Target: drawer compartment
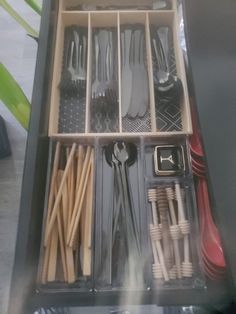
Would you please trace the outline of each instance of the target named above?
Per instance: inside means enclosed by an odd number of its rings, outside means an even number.
[[[141,6],[152,5],[152,1],[130,1],[128,5],[140,5],[141,10],[127,9],[125,0],[119,4],[125,7],[116,9],[114,1],[102,1],[98,11],[94,11],[95,0],[87,1],[91,7],[80,6],[84,4],[81,0],[59,1],[47,0],[44,4],[44,9],[32,110],[32,114],[27,151],[15,261],[11,290],[9,314],[30,313],[41,307],[105,305],[136,304],[181,305],[226,303],[230,298],[227,283],[216,284],[209,282],[206,288],[201,269],[201,257],[195,243],[199,233],[192,174],[190,168],[188,145],[185,135],[192,132],[190,113],[183,60],[178,41],[175,1],[170,1],[172,5],[167,10],[155,11]],[[44,244],[50,183],[57,140],[64,149],[59,171],[65,171],[66,147],[71,148],[73,144],[82,145],[86,150],[89,145],[94,149],[94,189],[89,220],[83,216],[83,208],[76,224],[79,229],[77,245],[71,254],[74,266],[74,276],[68,280],[68,266],[63,268],[60,250],[61,235],[57,240],[57,252],[58,260],[55,267],[55,249],[51,255],[50,270],[43,276],[45,253]],[[154,278],[153,273],[154,257],[150,235],[150,224],[153,224],[152,208],[148,198],[148,189],[173,187],[177,181],[185,191],[185,213],[190,222],[191,235],[189,237],[190,248],[188,257],[193,264],[193,273],[191,278],[172,279],[167,282],[162,278]],[[137,148],[137,160],[128,170],[133,205],[137,222],[138,237],[140,242],[143,283],[136,286],[121,282],[117,276],[112,276],[112,268],[116,269],[114,261],[117,255],[112,253],[110,236],[115,221],[112,215],[117,212],[110,203],[114,193],[113,170],[107,162],[104,153],[108,145],[118,141],[135,144]],[[148,85],[148,117],[145,123],[136,117],[128,124],[122,114],[122,71],[123,59],[122,34],[128,24],[135,30],[141,25],[144,30],[144,51]],[[115,73],[118,84],[117,91],[117,109],[112,129],[104,127],[108,122],[101,118],[102,128],[93,127],[92,89],[94,66],[94,36],[98,29],[112,29],[116,35],[113,39],[117,43]],[[165,111],[156,99],[155,90],[155,54],[152,37],[152,30],[163,26],[171,29],[173,42],[174,72],[181,79],[183,86],[183,94],[176,112],[172,107]],[[78,51],[85,55],[86,87],[81,108],[61,105],[60,88],[62,74],[64,70],[67,32],[73,29],[82,34],[82,44]],[[181,175],[158,177],[154,157],[155,146],[178,144],[184,146],[185,170]],[[172,120],[166,124],[161,114],[176,116],[179,122]],[[184,261],[184,238],[179,239],[181,261]],[[55,44],[51,37],[53,31],[49,27],[50,23],[57,28]],[[90,231],[85,235],[82,220],[89,221]],[[84,200],[89,203],[91,199],[85,187]],[[66,222],[62,196],[61,216]],[[83,34],[87,42],[84,54],[83,50]],[[72,65],[76,64],[74,52],[72,56]],[[105,273],[100,271],[104,260]],[[47,68],[49,64],[53,69],[52,74]],[[107,4],[107,12],[100,8]],[[52,227],[57,220],[57,212],[53,222]],[[54,60],[48,58],[54,54]],[[58,4],[58,15],[55,11]],[[50,120],[47,114],[50,110]],[[172,250],[172,265],[174,259]],[[159,275],[158,268],[154,268]],[[76,182],[74,173],[74,186]],[[173,206],[177,208],[176,201]],[[71,180],[66,180],[68,185]],[[87,257],[90,263],[86,263]],[[75,254],[76,248],[79,253]]]
[[[155,147],[174,143],[171,139],[164,142],[152,141],[143,141],[142,137],[127,141],[121,138],[117,141],[101,138],[93,140],[74,140],[52,141],[48,169],[48,179],[42,235],[38,276],[38,289],[42,292],[75,292],[79,293],[93,291],[142,291],[150,288],[155,291],[161,291],[167,289],[204,288],[204,280],[201,274],[201,263],[198,242],[198,223],[191,174],[189,170],[186,149],[186,143],[182,141],[183,150],[186,155],[186,168],[181,176],[172,176],[158,177],[153,170]],[[160,239],[154,239],[156,219],[160,219],[158,224]],[[165,198],[165,220],[161,212],[162,205]],[[172,190],[173,198],[169,200],[166,189]],[[172,234],[178,226],[178,237],[173,238]],[[176,262],[176,249],[179,255],[178,266]],[[161,205],[157,194],[164,193],[164,197],[160,198]],[[157,241],[160,249],[154,249]],[[121,162],[119,158],[124,158],[125,164]],[[150,198],[151,191],[155,200]],[[181,196],[177,195],[177,186],[179,192]],[[161,258],[162,266],[158,264]],[[158,269],[153,268],[159,265]]]
[[[53,282],[58,283],[58,287],[63,287],[63,283],[73,284],[77,278],[82,278],[79,282],[82,287],[91,288],[92,268],[92,249],[94,205],[94,176],[95,166],[94,147],[90,145],[62,145],[58,141],[56,147],[52,147],[54,158],[49,161],[49,176],[51,176],[50,185],[48,182],[48,198],[45,204],[44,226],[43,231],[44,236],[42,241],[41,250],[41,257],[39,269],[39,283],[42,284]]]
[[[178,41],[177,23],[174,10],[160,11],[62,11],[59,14],[54,66],[54,73],[51,93],[50,108],[49,136],[70,136],[70,134],[81,136],[99,136],[139,135],[160,136],[167,135],[188,134],[192,132],[187,86],[182,53]],[[168,32],[169,38],[160,37],[153,46],[154,39],[161,28]]]

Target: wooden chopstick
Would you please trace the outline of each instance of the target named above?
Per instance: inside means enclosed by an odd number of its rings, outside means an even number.
[[[71,248],[66,245],[66,240],[68,221],[69,221],[68,216],[68,199],[69,195],[68,191],[69,185],[69,176],[64,188],[62,194],[62,220],[63,230],[62,228],[63,234],[63,244],[65,253],[65,257],[66,273],[67,277],[65,279],[68,283],[72,283],[75,282],[75,274],[74,265],[73,252]],[[62,177],[64,172],[65,171],[62,171]]]
[[[75,266],[75,257],[81,254],[83,275],[86,276],[91,276],[91,263],[92,257],[91,246],[93,194],[94,184],[93,180],[94,172],[94,149],[89,145],[86,150],[80,144],[76,150],[75,142],[72,146],[71,150],[67,149],[67,162],[64,170],[58,170],[61,144],[58,142],[56,147],[49,198],[50,199],[48,208],[50,212],[48,210],[46,225],[44,243],[45,246],[42,276],[42,283],[54,281],[56,280],[57,265],[58,257],[60,257],[63,273],[63,279],[69,283],[73,283],[76,279]],[[81,250],[79,252],[79,233],[81,227]],[[74,156],[77,149],[77,163]],[[75,253],[73,252],[74,247]]]
[[[68,199],[68,182],[66,182],[62,193],[62,205],[63,221],[63,231],[65,236],[67,233],[68,215],[67,217],[68,211],[67,213]],[[65,171],[62,171],[62,176],[64,172]]]
[[[73,211],[74,205],[75,186],[75,161],[74,156],[71,163],[70,171],[69,169],[68,181],[69,191],[68,189],[69,194],[69,198],[68,199],[69,203],[68,210],[68,229],[70,223]]]
[[[48,245],[48,246],[44,248],[43,262],[43,266],[42,270],[41,279],[42,284],[46,284],[47,280],[48,267],[49,261],[50,249],[50,245]]]
[[[65,186],[66,181],[68,174],[74,155],[76,147],[76,143],[74,143],[70,152],[69,158],[68,158],[67,162],[62,179],[58,191],[55,201],[52,211],[51,216],[49,220],[48,227],[46,230],[45,236],[45,240],[44,244],[47,245],[49,238],[51,231],[52,233],[53,226],[55,222],[57,214],[59,207],[59,205],[61,198],[64,186]]]
[[[67,281],[67,267],[66,263],[65,246],[65,239],[64,237],[65,235],[63,231],[63,225],[62,221],[63,217],[63,214],[62,199],[60,203],[60,208],[57,214],[58,236],[59,234],[59,244],[61,256],[62,265],[63,273],[64,280]],[[60,185],[63,174],[63,172],[58,172],[58,186]]]
[[[72,247],[74,240],[74,239],[79,222],[79,220],[83,203],[84,196],[85,194],[89,171],[90,166],[90,162],[92,153],[92,147],[88,146],[83,166],[79,187],[77,192],[73,214],[67,236],[67,244]]]
[[[69,246],[72,246],[74,242],[74,237],[75,239],[77,229],[79,224],[79,221],[83,204],[86,190],[89,174],[91,166],[91,162],[94,158],[94,150],[90,148],[90,152],[89,156],[90,156],[89,160],[88,165],[84,166],[86,170],[85,172],[84,179],[84,181],[82,176],[81,178],[81,183],[83,183],[82,190],[81,188],[81,193],[78,193],[79,199],[78,210],[77,210],[75,219],[73,224],[71,230],[71,235],[69,243]],[[73,221],[71,222],[73,223]],[[88,149],[89,151],[89,148]]]
[[[55,281],[56,277],[57,256],[58,252],[58,229],[57,224],[54,224],[52,229],[51,238],[50,248],[49,259],[47,277],[47,281],[50,282]]]
[[[75,193],[76,195],[79,187],[82,171],[83,167],[84,155],[84,147],[81,145],[80,144],[77,150],[77,161],[76,182]],[[79,227],[73,244],[73,248],[74,250],[78,250],[79,242]]]
[[[84,147],[81,145],[79,145],[77,152],[77,168],[76,185],[76,191],[78,191],[82,170],[84,159],[85,152],[84,151]]]
[[[52,177],[50,187],[48,205],[46,221],[45,226],[45,232],[46,232],[52,209],[54,199],[56,195],[55,190],[56,185],[57,181],[57,176],[59,164],[60,156],[60,152],[61,146],[60,142],[56,142],[56,147],[54,159],[52,173]],[[49,241],[49,244],[45,247],[44,251],[43,260],[43,266],[41,278],[41,281],[44,285],[47,281],[48,272],[50,253],[51,241]]]
[[[93,184],[94,160],[91,161],[90,173],[87,191],[86,196],[86,205],[84,209],[84,213],[85,219],[84,218],[83,239],[83,246],[82,265],[83,275],[86,276],[90,276],[91,274],[91,242],[92,222],[92,218],[93,196]]]

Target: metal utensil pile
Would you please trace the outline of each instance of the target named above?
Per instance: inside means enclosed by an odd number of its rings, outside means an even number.
[[[183,91],[182,82],[177,76],[172,74],[171,65],[171,48],[173,44],[172,33],[170,28],[165,26],[157,28],[153,26],[151,28],[151,35],[153,58],[154,79],[155,101],[160,105],[164,104],[169,105],[167,104],[179,105]]]
[[[76,26],[71,26],[66,29],[65,38],[64,64],[62,74],[62,78],[60,84],[60,91],[72,95],[84,96],[86,91],[87,69],[87,28],[80,27]]]
[[[97,29],[93,36],[94,65],[94,78],[92,84],[92,110],[94,110],[103,113],[117,111],[118,109],[118,90],[118,83],[115,72],[115,68],[117,64],[115,56],[115,34],[112,29]]]
[[[139,234],[136,214],[132,202],[132,198],[129,180],[128,167],[132,165],[135,162],[137,153],[135,144],[120,142],[115,142],[106,147],[105,153],[107,161],[113,169],[114,177],[114,186],[112,222],[112,250],[115,246],[118,251],[118,259],[117,263],[119,268],[118,273],[114,276],[118,277],[121,283],[129,285],[143,284],[141,264],[141,252]],[[119,242],[118,249],[116,243],[119,237]]]

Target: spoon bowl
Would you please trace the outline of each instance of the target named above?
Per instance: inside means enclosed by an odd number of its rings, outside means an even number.
[[[125,144],[125,149],[127,153],[127,158],[126,163],[128,166],[132,166],[135,162],[137,158],[137,148],[135,144],[127,142],[119,141],[115,142],[113,142],[109,144],[105,147],[105,157],[108,164],[112,167],[113,165],[112,157],[115,156],[118,161],[119,161],[117,158],[117,154],[114,154],[115,150],[115,147],[119,147],[121,149]]]

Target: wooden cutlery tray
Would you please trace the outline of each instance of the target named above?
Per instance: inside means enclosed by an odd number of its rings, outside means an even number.
[[[177,15],[174,1],[171,9],[151,11],[140,10],[102,11],[85,11],[67,10],[67,3],[59,0],[59,7],[52,82],[50,104],[49,136],[60,136],[67,137],[71,135],[86,136],[128,136],[133,134],[140,135],[157,136],[181,134],[190,134],[192,130],[187,85],[183,58],[178,37],[178,26]],[[122,93],[125,88],[122,84],[122,62],[121,31],[126,24],[135,29],[142,25],[144,32],[144,63],[147,71],[148,97],[147,111],[144,115],[135,117],[123,116],[123,104]],[[162,106],[155,98],[154,87],[153,59],[154,60],[151,35],[151,27],[157,28],[163,26],[169,27],[172,33],[170,73],[181,79],[183,92],[179,103]],[[94,110],[93,95],[93,86],[95,67],[95,51],[94,34],[98,28],[107,29],[113,29],[114,35],[114,56],[113,61],[115,69],[116,97],[115,104],[111,103],[106,113]],[[87,40],[86,60],[84,66],[86,70],[85,89],[84,94],[79,101],[78,96],[62,98],[60,90],[61,81],[64,80],[63,64],[65,64],[66,44],[66,30],[70,26],[84,27]],[[136,103],[142,96],[142,91],[136,90]],[[75,1],[68,4],[69,7],[81,3]],[[112,114],[107,114],[110,109]],[[128,90],[133,86],[127,86]],[[117,113],[114,118],[114,111]]]

